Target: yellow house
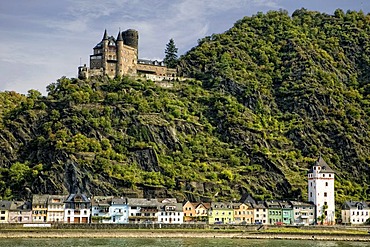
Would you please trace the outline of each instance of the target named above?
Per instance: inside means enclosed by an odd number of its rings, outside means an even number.
[[[208,220],[208,211],[210,208],[210,203],[197,203],[199,204],[195,207],[195,211],[196,221],[207,222]]]
[[[32,202],[32,221],[35,222],[44,223],[42,222],[47,222],[47,213],[48,209],[47,206],[49,195],[33,195]]]
[[[210,209],[208,211],[208,223],[211,224],[229,224],[234,223],[234,211],[232,203],[212,202],[211,205]]]
[[[0,201],[0,223],[9,223],[9,211],[11,203],[10,201]]]

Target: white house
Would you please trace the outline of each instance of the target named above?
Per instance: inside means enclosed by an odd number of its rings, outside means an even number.
[[[158,214],[157,214],[159,210],[160,204],[157,199],[135,198],[127,198],[127,202],[129,213],[129,223],[154,223],[158,221]]]
[[[370,217],[370,209],[368,205],[364,202],[350,201],[348,201],[343,204],[341,212],[342,219],[342,223],[351,224],[364,224]]]
[[[335,209],[334,186],[334,172],[327,164],[321,156],[320,156],[311,169],[308,173],[308,201],[313,202],[316,207],[316,223],[328,225],[335,224]]]
[[[113,197],[114,196],[94,196],[91,200],[91,216],[92,222],[97,223],[111,223],[110,208]]]
[[[91,203],[89,199],[83,194],[70,194],[65,201],[65,205],[64,222],[67,223],[89,223],[90,221],[90,209]]]
[[[65,205],[64,202],[66,198],[66,196],[62,195],[50,195],[48,196],[47,205],[47,222],[63,222],[64,220]]]
[[[166,199],[162,201],[160,207],[159,206],[158,218],[158,222],[162,223],[173,224],[181,224],[183,223],[184,215],[183,208],[181,203],[177,203],[176,199],[170,198],[172,199]]]
[[[129,223],[129,205],[128,207],[126,198],[113,198],[111,202],[111,206],[109,208],[109,214],[111,218],[110,221],[110,223],[121,224]]]

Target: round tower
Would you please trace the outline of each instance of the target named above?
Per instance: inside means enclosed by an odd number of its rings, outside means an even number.
[[[117,61],[116,66],[116,76],[122,76],[123,74],[123,48],[124,42],[123,40],[122,33],[119,31],[116,42],[117,49],[116,52]]]
[[[137,31],[133,29],[129,29],[123,32],[122,31],[122,35],[124,42],[124,44],[134,48],[136,49],[136,53],[138,53],[138,41],[139,37],[138,35],[138,31]]]

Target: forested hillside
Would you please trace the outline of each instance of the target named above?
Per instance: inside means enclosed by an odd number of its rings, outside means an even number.
[[[283,11],[272,11],[239,20],[229,31],[199,40],[199,44],[183,56],[179,62],[179,72],[195,79],[163,86],[150,81],[128,78],[82,80],[62,78],[47,87],[48,95],[44,96],[33,90],[26,97],[8,92],[0,93],[0,166],[0,195],[4,198],[26,198],[32,193],[67,193],[79,190],[89,195],[174,196],[179,199],[204,200],[212,199],[223,200],[239,199],[241,194],[250,193],[258,199],[280,198],[307,199],[306,172],[320,154],[336,173],[336,197],[338,204],[347,199],[369,199],[370,167],[370,118],[370,16],[359,12],[344,12],[340,10],[331,15],[300,9],[290,15]]]

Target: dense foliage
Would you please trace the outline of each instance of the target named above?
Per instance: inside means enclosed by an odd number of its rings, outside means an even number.
[[[31,193],[64,193],[75,190],[92,194],[111,194],[124,195],[141,194],[196,199],[216,198],[220,200],[239,199],[241,194],[247,192],[259,199],[278,198],[307,199],[306,172],[320,154],[336,172],[336,197],[338,204],[347,199],[368,199],[369,189],[370,140],[369,136],[370,92],[370,16],[359,12],[337,10],[333,16],[301,9],[294,12],[292,18],[285,11],[275,11],[244,18],[226,32],[201,39],[199,45],[180,58],[180,72],[197,79],[183,82],[172,82],[164,85],[138,79],[118,78],[111,80],[104,78],[87,81],[63,78],[48,86],[48,96],[44,97],[34,90],[10,108],[6,105],[0,111],[3,126],[0,130],[0,193],[3,198],[27,196]]]

